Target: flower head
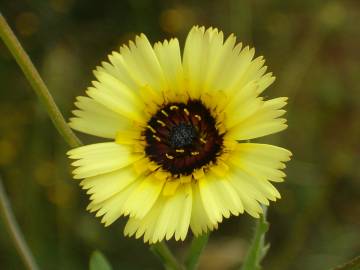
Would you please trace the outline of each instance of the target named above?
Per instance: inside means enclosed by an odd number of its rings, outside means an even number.
[[[287,98],[264,99],[259,95],[275,80],[271,73],[266,73],[263,57],[254,58],[254,50],[236,43],[236,39],[232,34],[224,41],[223,33],[213,28],[193,27],[188,35],[182,58],[177,38],[157,43],[152,47],[145,35],[137,36],[134,42],[109,55],[109,62],[104,62],[94,72],[96,79],[86,92],[87,96],[78,97],[76,104],[78,109],[73,111],[75,117],[70,119],[72,129],[111,140],[73,149],[68,153],[71,159],[75,159],[72,165],[77,167],[73,172],[75,179],[83,179],[80,184],[90,195],[89,210],[101,217],[106,227],[122,216],[128,216],[125,234],[140,237],[151,243],[172,238],[184,240],[190,227],[195,236],[216,228],[224,218],[246,212],[257,218],[262,211],[260,204],[268,205],[270,200],[274,201],[281,196],[270,182],[282,182],[285,176],[282,170],[292,154],[288,150],[271,145],[247,142],[249,140],[278,132],[286,128],[283,109]]]

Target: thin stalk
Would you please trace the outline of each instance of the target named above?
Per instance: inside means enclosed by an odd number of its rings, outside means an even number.
[[[348,262],[344,264],[333,269],[331,270],[356,270],[360,269],[360,256],[357,256]]]
[[[199,260],[200,257],[207,243],[209,238],[209,234],[204,234],[202,235],[194,238],[192,241],[185,264],[187,270],[194,270],[198,268]]]
[[[32,270],[38,270],[39,268],[24,238],[13,214],[11,206],[6,194],[2,181],[0,176],[0,213],[5,223],[5,226],[9,233],[17,250],[27,269]]]
[[[265,235],[268,229],[269,225],[266,219],[266,214],[267,208],[263,206],[263,213],[257,221],[253,239],[247,255],[243,264],[240,270],[260,270],[261,266],[260,264],[262,260],[266,254],[269,248],[269,244],[265,245]]]
[[[20,67],[28,81],[46,109],[54,125],[60,134],[65,140],[70,147],[77,147],[83,145],[79,139],[73,132],[68,125],[57,106],[47,87],[41,77],[31,60],[21,45],[19,41],[0,12],[0,35],[2,39]],[[179,265],[169,249],[164,242],[161,244],[152,246],[151,250],[163,258],[166,258],[169,264],[174,266]],[[180,268],[170,268],[173,269],[182,269]]]
[[[31,85],[33,89],[41,101],[43,105],[46,109],[53,123],[58,131],[68,144],[72,147],[76,147],[81,145],[80,141],[67,124],[65,120],[53,99],[47,87],[27,54],[21,45],[19,41],[4,18],[0,12],[0,34],[1,38],[11,53],[22,70],[25,76]]]
[[[167,270],[184,270],[183,266],[180,264],[171,252],[167,245],[163,242],[159,242],[150,246],[150,250],[159,258]]]

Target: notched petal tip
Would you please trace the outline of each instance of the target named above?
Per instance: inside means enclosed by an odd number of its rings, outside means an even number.
[[[81,180],[85,178],[80,175],[77,174],[73,172],[72,171],[73,177],[75,180]]]
[[[140,39],[143,39],[148,40],[147,36],[143,33],[140,33],[139,36]]]
[[[74,159],[76,159],[72,157],[76,151],[77,148],[73,148],[75,149],[68,150],[66,153],[66,155],[70,156],[68,157]]]

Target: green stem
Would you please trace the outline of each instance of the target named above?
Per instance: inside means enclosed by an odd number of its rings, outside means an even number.
[[[200,256],[205,247],[207,243],[209,238],[209,234],[204,234],[202,235],[194,238],[192,241],[185,264],[187,270],[193,270],[197,269],[199,261]]]
[[[10,203],[8,199],[0,176],[0,212],[5,222],[5,225],[9,233],[18,252],[27,268],[27,269],[34,270],[40,269],[39,268],[33,257],[33,256],[20,230],[12,211]]]
[[[66,122],[50,93],[47,87],[27,54],[22,47],[19,41],[0,12],[0,36],[12,54],[18,64],[21,68],[25,76],[40,99],[45,107],[54,125],[60,134],[65,140],[70,147],[77,147],[82,145],[81,141],[78,138],[72,131]],[[178,265],[175,258],[165,244],[154,245],[151,249],[160,256],[168,259],[171,265]],[[180,268],[171,268],[174,269],[182,269]]]
[[[163,242],[159,242],[150,246],[150,250],[159,258],[167,270],[181,270],[185,269],[183,267],[177,260],[171,252],[167,245]]]
[[[22,70],[25,76],[29,82],[39,98],[46,109],[53,123],[58,131],[68,144],[72,147],[76,147],[81,145],[80,141],[73,132],[67,124],[65,120],[60,111],[56,105],[47,87],[27,54],[22,47],[19,41],[9,26],[2,14],[0,12],[0,35],[3,41],[11,53]]]
[[[334,270],[356,270],[360,269],[360,256],[357,256],[348,262],[340,266],[333,269]]]
[[[260,270],[261,268],[260,264],[262,260],[266,254],[269,247],[269,245],[265,245],[265,235],[268,229],[269,225],[266,219],[266,214],[267,208],[263,206],[263,213],[257,221],[253,240],[241,269],[242,270]]]

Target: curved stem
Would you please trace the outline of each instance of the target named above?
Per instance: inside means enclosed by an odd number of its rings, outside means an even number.
[[[204,234],[202,235],[194,238],[192,241],[185,264],[187,268],[185,269],[189,270],[193,270],[197,269],[199,261],[201,254],[205,247],[207,243],[209,238],[209,234]]]
[[[68,144],[72,147],[76,147],[81,145],[80,141],[72,131],[67,124],[60,111],[56,105],[49,91],[29,57],[22,47],[20,43],[7,23],[7,22],[0,12],[0,36],[22,70],[25,76],[29,82],[39,98],[46,109],[53,123],[59,132]]]
[[[181,270],[185,269],[183,267],[177,260],[171,252],[167,245],[163,242],[159,242],[150,246],[150,250],[160,259],[167,270]]]
[[[33,257],[33,256],[20,230],[12,211],[10,203],[6,195],[3,185],[1,177],[0,178],[0,212],[5,222],[5,225],[9,233],[18,252],[27,268],[27,269],[34,270],[40,269],[39,268]]]
[[[47,87],[27,54],[22,47],[19,41],[0,12],[0,36],[12,54],[18,64],[21,68],[25,76],[40,99],[45,107],[54,125],[62,137],[63,137],[70,147],[77,147],[82,145],[81,141],[78,138],[72,131],[66,122],[50,93]],[[151,247],[152,251],[160,256],[163,260],[165,262],[172,267],[174,267],[169,269],[181,269],[175,258],[164,242]]]

